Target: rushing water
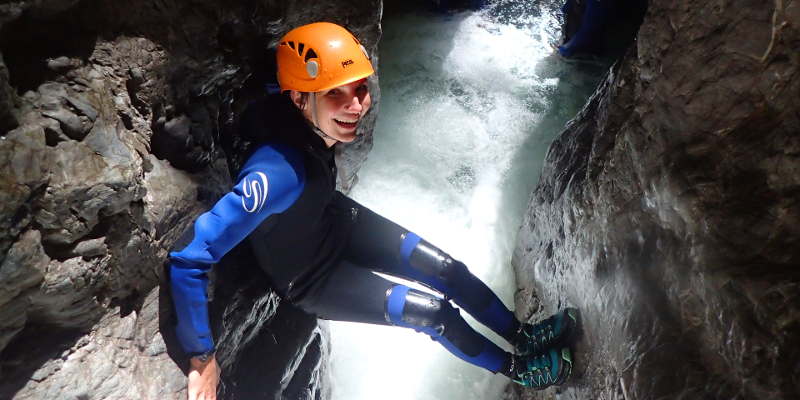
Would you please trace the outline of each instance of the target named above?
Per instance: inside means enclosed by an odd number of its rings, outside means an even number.
[[[392,15],[383,20],[384,34],[380,44],[380,77],[382,100],[372,153],[363,168],[352,196],[370,208],[408,228],[467,264],[474,273],[486,282],[513,309],[514,276],[510,261],[517,231],[531,191],[537,180],[548,144],[591,94],[605,68],[599,64],[568,64],[554,55],[550,44],[558,41],[559,25],[553,6],[506,6],[495,4],[488,10],[422,14],[418,11]],[[426,336],[408,329],[339,322],[331,324],[334,400],[379,399],[498,399],[508,381],[457,359]],[[509,346],[472,319],[467,321],[503,347]]]

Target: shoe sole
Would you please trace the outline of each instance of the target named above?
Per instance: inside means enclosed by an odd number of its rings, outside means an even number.
[[[573,365],[572,351],[567,347],[561,349],[559,356],[559,361],[560,371],[559,378],[552,385],[561,385],[570,377]]]
[[[569,307],[571,308],[565,308],[566,313],[569,321],[571,321],[567,329],[567,334],[560,340],[554,345],[571,343],[577,338],[581,328],[581,317],[579,309]]]

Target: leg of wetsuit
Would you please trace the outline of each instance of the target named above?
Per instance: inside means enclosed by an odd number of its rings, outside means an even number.
[[[350,242],[343,256],[357,265],[372,268],[378,271],[417,281],[438,291],[450,298],[480,322],[511,342],[520,324],[511,312],[486,284],[469,272],[465,265],[411,232],[351,200],[347,199],[353,203],[351,208],[358,208],[357,221],[352,232]]]
[[[495,373],[499,371],[505,373],[512,356],[472,329],[461,317],[458,310],[451,306],[449,302],[429,294],[393,283],[374,274],[368,269],[343,261],[333,269],[327,279],[314,286],[310,294],[297,304],[301,308],[324,319],[398,326],[410,328],[428,335],[457,357]]]
[[[322,319],[385,325],[391,324],[386,317],[384,302],[386,295],[395,284],[373,273],[369,269],[355,265],[342,259],[326,277],[312,286],[308,292],[296,305],[305,311]]]
[[[474,365],[482,367],[494,373],[501,372],[508,368],[512,355],[504,351],[492,342],[472,329],[460,315],[459,310],[451,306],[448,301],[403,285],[395,285],[386,296],[386,311],[387,317],[392,324],[410,328],[428,335],[457,357]]]

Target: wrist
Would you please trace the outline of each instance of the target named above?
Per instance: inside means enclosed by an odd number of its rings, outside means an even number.
[[[212,350],[205,353],[198,354],[190,357],[190,364],[194,367],[201,367],[206,365],[215,360],[215,350]]]

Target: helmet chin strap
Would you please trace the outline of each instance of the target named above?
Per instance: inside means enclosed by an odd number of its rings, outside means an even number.
[[[317,112],[316,101],[316,92],[311,92],[309,96],[310,97],[312,122],[312,128],[316,134],[324,139],[330,139],[339,142],[335,138],[331,137],[323,132],[319,127]]]

